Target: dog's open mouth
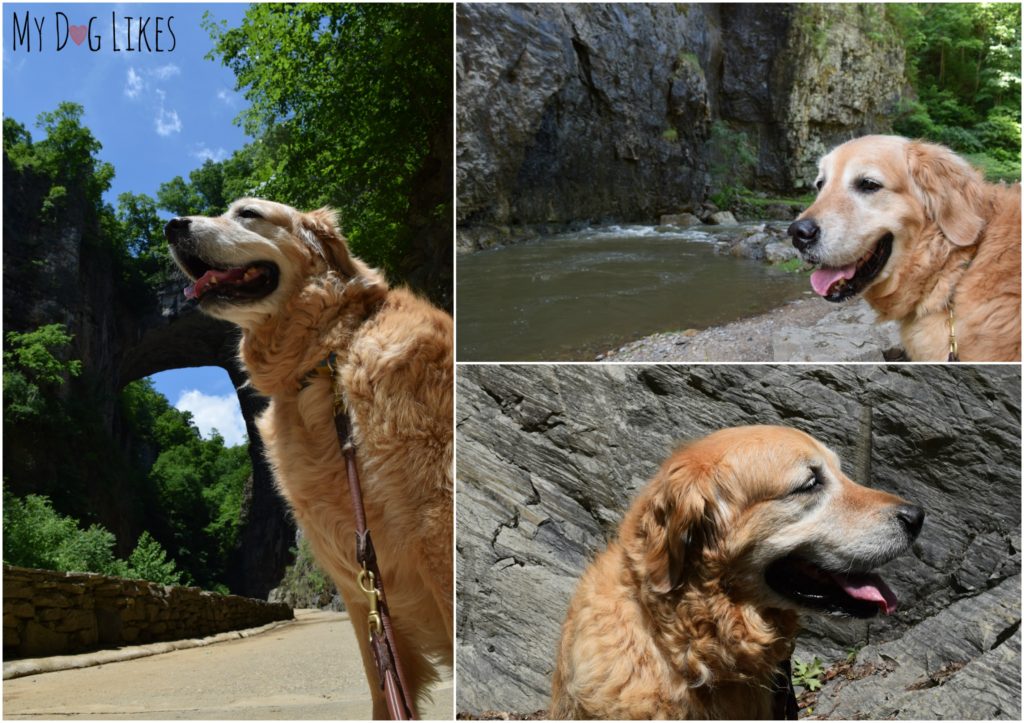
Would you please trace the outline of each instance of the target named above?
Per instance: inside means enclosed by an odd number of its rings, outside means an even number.
[[[196,281],[184,289],[185,298],[201,300],[208,298],[214,298],[230,300],[258,300],[270,294],[277,288],[279,277],[278,267],[270,262],[259,262],[245,266],[221,269],[213,267],[198,257],[190,256],[183,258],[179,256],[183,270]]]
[[[822,267],[811,274],[811,285],[815,292],[829,301],[834,302],[844,301],[862,291],[880,272],[888,260],[892,250],[893,238],[892,233],[886,233],[870,251],[855,262],[839,268]]]
[[[789,555],[769,564],[765,574],[766,583],[776,592],[804,607],[832,612],[836,612],[860,618],[871,618],[881,611],[888,615],[896,611],[898,601],[895,594],[878,575],[867,572],[829,572],[797,556]]]

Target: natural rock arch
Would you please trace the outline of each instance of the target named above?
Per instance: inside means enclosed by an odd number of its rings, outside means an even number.
[[[265,459],[263,445],[255,425],[256,418],[268,402],[250,386],[237,354],[239,335],[237,327],[199,312],[194,302],[185,302],[177,285],[157,292],[158,303],[155,309],[139,318],[133,335],[138,341],[126,345],[120,360],[117,376],[118,390],[133,381],[164,371],[182,368],[209,366],[220,367],[227,372],[235,389],[245,423],[253,472],[245,491],[239,542],[228,565],[228,585],[235,594],[264,598],[280,581],[285,567],[291,560],[289,549],[294,543],[296,529],[284,501],[276,492],[271,471]]]

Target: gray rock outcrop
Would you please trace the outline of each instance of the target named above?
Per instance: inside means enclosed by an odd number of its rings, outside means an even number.
[[[812,181],[817,158],[826,147],[864,133],[886,130],[903,90],[903,48],[878,5],[674,4],[461,4],[457,5],[457,165],[459,238],[462,245],[480,247],[496,239],[512,240],[529,234],[514,229],[552,223],[653,220],[704,200],[709,190],[709,168],[723,164],[744,132],[754,160],[750,178],[735,179],[764,189],[791,190]]]
[[[458,375],[458,710],[472,713],[490,709],[529,712],[546,707],[558,630],[579,574],[614,531],[630,500],[679,442],[727,426],[755,423],[783,424],[803,429],[837,450],[849,475],[922,504],[929,515],[914,552],[887,565],[883,573],[902,601],[894,617],[859,621],[808,615],[796,655],[805,661],[817,656],[829,667],[859,649],[855,665],[877,667],[855,682],[836,675],[820,693],[815,709],[830,717],[992,717],[1019,718],[1020,690],[1020,369],[1014,366],[524,366],[463,366]],[[847,699],[847,690],[864,690],[862,702]]]

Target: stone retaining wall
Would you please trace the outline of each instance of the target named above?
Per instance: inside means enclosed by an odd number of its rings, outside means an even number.
[[[3,570],[3,659],[75,653],[97,648],[201,637],[231,630],[260,626],[274,621],[294,618],[292,610],[288,605],[230,595],[222,595],[191,587],[171,587],[140,580],[130,580],[85,573],[68,573],[5,566]]]

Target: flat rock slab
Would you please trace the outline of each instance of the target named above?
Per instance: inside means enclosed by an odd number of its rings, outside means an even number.
[[[275,720],[355,720],[371,718],[369,695],[353,627],[345,614],[312,610],[296,610],[296,621],[256,636],[122,662],[29,676],[3,682],[3,714],[7,719],[137,719],[190,720],[266,719]],[[451,719],[453,715],[453,688],[449,673],[433,690],[433,702],[421,712],[424,719]]]
[[[799,300],[758,316],[709,329],[672,332],[652,335],[626,345],[603,356],[602,361],[670,362],[675,361],[769,361],[792,362],[825,361],[884,361],[883,351],[900,345],[898,326],[895,322],[878,323],[871,307],[862,299],[838,305],[814,297]]]
[[[866,647],[859,652],[855,663],[821,689],[813,706],[813,717],[828,719],[950,719],[973,720],[992,719],[1021,720],[1020,639],[1020,576],[1016,575],[984,593],[958,602],[908,631],[900,640]]]

